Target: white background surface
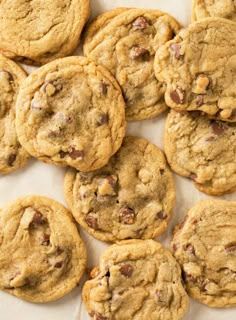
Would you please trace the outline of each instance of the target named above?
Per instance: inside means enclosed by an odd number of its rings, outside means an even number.
[[[43,195],[54,198],[60,202],[65,204],[63,193],[63,178],[65,170],[63,169],[40,163],[35,160],[31,160],[29,164],[22,170],[14,174],[6,176],[0,177],[0,207],[19,196],[30,194]],[[79,287],[57,302],[39,305],[24,302],[7,294],[0,292],[0,320],[90,320],[82,304],[80,296],[81,289],[85,276]],[[91,0],[92,16],[110,9],[121,6],[159,9],[167,12],[171,14],[176,18],[186,27],[190,22],[191,12],[191,0]],[[159,240],[168,247],[171,234],[174,225],[181,220],[187,211],[196,201],[208,197],[195,189],[190,181],[184,178],[176,177],[177,202],[170,225],[167,232]],[[163,129],[166,113],[164,115],[153,120],[133,123],[128,125],[128,133],[146,138],[162,148]],[[218,309],[211,309],[192,300],[191,299],[189,312],[183,320],[236,320],[236,308],[222,310]],[[102,253],[107,245],[91,238],[81,230],[82,237],[86,240],[89,258],[88,267],[95,266],[98,262],[99,255]],[[236,199],[236,195],[232,194],[221,198],[230,199]]]

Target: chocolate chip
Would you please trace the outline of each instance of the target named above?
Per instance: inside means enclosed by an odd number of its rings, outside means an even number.
[[[56,262],[54,266],[56,268],[61,268],[63,264],[63,261],[58,261],[60,262]]]
[[[135,29],[140,30],[144,30],[148,25],[148,23],[146,19],[142,16],[139,17],[134,21],[132,25]]]
[[[84,157],[84,151],[82,150],[77,150],[73,147],[71,148],[70,148],[68,153],[71,158],[74,159],[83,159]]]
[[[15,154],[10,154],[7,159],[7,162],[8,166],[13,166],[14,161],[15,162],[17,155]]]
[[[191,180],[195,181],[197,179],[197,175],[195,173],[191,173],[189,177]]]
[[[108,270],[105,275],[106,277],[110,277],[110,271]]]
[[[198,118],[202,115],[201,111],[200,111],[194,110],[196,111],[190,111],[190,115],[194,118]]]
[[[59,150],[59,154],[61,159],[65,158],[68,153],[61,150],[60,152]]]
[[[161,175],[163,175],[165,171],[164,169],[161,169],[159,170]]]
[[[50,234],[44,234],[43,237],[41,244],[45,246],[48,246],[50,243]]]
[[[56,254],[57,256],[61,255],[64,251],[60,246],[57,246],[56,249]]]
[[[222,135],[223,134],[225,130],[222,124],[219,122],[213,120],[212,122],[211,120],[211,127],[213,131],[214,134],[218,136]]]
[[[166,219],[167,216],[166,215],[163,211],[159,212],[157,214],[158,219],[162,220]]]
[[[150,56],[150,52],[146,49],[142,47],[136,46],[134,46],[131,50],[130,54],[130,58],[133,60],[138,60],[136,59],[142,58],[144,60],[149,60]]]
[[[198,106],[200,106],[204,104],[204,95],[197,95],[196,100],[197,107]]]
[[[183,245],[185,246],[183,247],[185,251],[186,251],[191,254],[195,255],[195,250],[193,246],[194,245],[189,244],[185,244],[187,245]]]
[[[124,207],[120,209],[119,214],[119,219],[120,223],[126,224],[129,225],[133,224],[135,220],[135,215],[134,210],[129,207]]]
[[[170,96],[172,100],[173,101],[177,104],[183,104],[185,99],[185,92],[181,89],[177,88],[177,89],[171,92],[170,91]]]
[[[90,214],[88,214],[85,219],[86,222],[89,227],[96,230],[98,229],[98,222],[97,218]]]
[[[175,57],[178,61],[181,55],[180,53],[181,47],[181,45],[179,44],[172,44],[170,47],[173,52],[174,50],[175,56]]]
[[[101,81],[99,85],[99,90],[102,95],[107,95],[108,89],[108,84],[104,83],[106,82]]]
[[[129,278],[131,277],[133,273],[133,269],[132,265],[128,264],[126,264],[120,267],[120,273],[126,277]]]
[[[40,212],[36,212],[33,217],[31,224],[36,225],[41,225],[45,223],[46,221],[46,220]]]
[[[225,250],[227,253],[231,253],[235,252],[236,254],[236,245],[231,245],[227,247],[226,246]]]
[[[97,126],[101,126],[107,124],[109,119],[107,114],[103,113],[104,114],[100,114],[98,118],[96,124],[97,122]]]

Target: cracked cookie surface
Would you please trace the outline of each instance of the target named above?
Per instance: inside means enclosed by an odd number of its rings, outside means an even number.
[[[69,211],[59,203],[46,197],[28,196],[16,200],[0,210],[0,288],[9,293],[22,299],[33,302],[46,302],[56,300],[60,298],[76,287],[85,269],[87,256],[85,246],[79,235],[76,225]]]
[[[165,86],[156,80],[153,68],[153,61],[156,50],[167,41],[173,38],[180,28],[180,26],[176,20],[167,14],[154,10],[123,8],[118,8],[97,17],[88,27],[84,37],[84,53],[92,59],[105,67],[113,73],[122,88],[126,103],[126,116],[128,120],[141,120],[155,117],[167,109],[166,105],[163,98]]]
[[[175,38],[167,43],[157,51],[154,66],[157,79],[167,84],[167,89],[165,93],[165,100],[168,106],[178,111],[188,111],[199,110],[205,113],[211,118],[232,122],[236,122],[236,110],[235,106],[236,102],[236,40],[235,36],[236,28],[236,24],[229,20],[218,18],[206,18],[206,19],[193,23],[187,29],[182,29]]]
[[[236,202],[232,202],[221,200],[205,200],[198,203],[190,210],[185,219],[180,225],[176,227],[174,237],[171,244],[175,257],[180,264],[183,270],[185,282],[188,292],[191,296],[199,301],[212,307],[230,307],[236,305]]]
[[[28,64],[45,64],[55,59],[69,55],[75,50],[79,43],[80,35],[85,24],[88,19],[90,13],[89,0],[46,0],[42,1],[18,0],[8,0],[0,2],[0,24],[1,28],[0,41],[0,52],[6,56]]]
[[[219,17],[229,19],[233,21],[236,21],[236,1],[234,0],[194,0],[193,3],[192,15],[192,19],[193,21],[198,20],[209,17]]]
[[[236,189],[236,161],[235,157],[236,151],[236,136],[235,134],[236,124],[211,120],[206,117],[201,115],[196,112],[181,113],[171,110],[167,118],[166,122],[164,138],[165,152],[168,162],[173,170],[180,175],[188,177],[194,181],[195,185],[200,191],[213,195],[219,195],[235,191]]]
[[[17,100],[17,131],[20,142],[24,145],[28,152],[40,160],[61,166],[69,165],[83,171],[95,170],[105,165],[109,159],[119,148],[125,134],[125,105],[119,85],[107,70],[83,57],[69,57],[54,61],[40,68],[31,74],[22,85]]]
[[[9,173],[18,169],[24,166],[29,159],[29,155],[26,151],[20,144],[17,137],[15,125],[16,112],[15,108],[16,98],[21,84],[26,77],[26,73],[17,64],[1,55],[0,56],[0,173],[3,174]]]
[[[99,170],[93,172],[83,173],[78,172],[72,169],[67,171],[64,184],[65,196],[75,218],[84,229],[96,238],[105,241],[114,241],[132,238],[139,238],[144,239],[153,238],[159,235],[165,231],[171,216],[172,210],[175,203],[175,188],[172,174],[167,166],[163,153],[154,145],[143,139],[132,137],[125,137],[124,141],[119,151],[112,157],[107,165]]]
[[[188,308],[188,297],[183,287],[182,283],[180,267],[169,251],[160,244],[152,240],[129,240],[110,246],[103,254],[100,259],[99,267],[94,269],[92,272],[93,279],[85,282],[82,295],[85,306],[91,318],[95,320],[140,320],[144,319],[161,320],[178,320],[182,319]]]

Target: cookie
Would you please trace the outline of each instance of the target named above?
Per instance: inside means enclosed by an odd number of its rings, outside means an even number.
[[[17,137],[16,133],[15,124],[15,109],[16,97],[19,90],[19,87],[26,77],[26,73],[17,64],[1,55],[0,56],[0,138],[0,174],[4,174],[12,172],[24,166],[27,162],[29,158],[28,154],[25,150],[20,144]]]
[[[2,209],[0,213],[0,288],[8,293],[20,298],[28,301],[41,303],[56,300],[62,297],[76,287],[85,269],[87,256],[85,247],[83,242],[79,235],[76,225],[69,211],[56,201],[45,197],[33,196],[27,196],[14,201]]]
[[[165,100],[168,106],[178,111],[189,111],[198,110],[206,113],[208,117],[220,120],[232,122],[236,122],[236,81],[235,57],[236,51],[236,39],[234,35],[236,31],[236,24],[229,20],[218,18],[208,18],[191,24],[188,28],[181,30],[175,38],[167,43],[157,51],[154,66],[157,79],[167,84],[167,89],[165,95]]]
[[[223,200],[205,200],[198,203],[190,210],[185,219],[177,228],[171,246],[177,260],[183,269],[184,279],[188,293],[194,298],[211,307],[231,307],[236,305],[236,235],[235,231],[236,225],[236,202],[231,202]]]
[[[122,320],[145,319],[160,320],[158,319],[173,320],[177,320],[182,319],[188,308],[189,299],[182,285],[181,272],[179,266],[169,251],[159,243],[152,240],[127,240],[111,246],[103,253],[100,259],[99,267],[94,269],[91,274],[94,278],[84,283],[82,295],[86,308],[92,320]]]
[[[65,166],[69,165],[81,171],[95,170],[105,165],[109,159],[119,148],[125,134],[125,105],[119,85],[107,70],[83,57],[69,57],[54,61],[40,68],[31,74],[22,85],[17,100],[17,132],[20,141],[29,153],[40,160],[60,166]]]
[[[236,1],[234,0],[194,0],[193,3],[192,15],[192,19],[193,21],[198,20],[209,17],[219,17],[229,19],[235,21],[236,21]]]
[[[18,0],[1,1],[0,8],[0,26],[1,30],[0,39],[0,52],[6,56],[27,64],[31,64],[36,65],[41,64],[45,64],[55,59],[69,55],[75,50],[79,43],[81,33],[84,26],[89,17],[90,11],[89,0],[77,0],[73,1],[61,0],[52,0],[36,1],[24,0],[19,2]]]
[[[156,80],[154,75],[153,64],[154,56],[157,49],[167,41],[173,38],[180,28],[179,23],[173,18],[167,14],[156,10],[135,9],[127,8],[119,8],[98,16],[87,29],[84,36],[84,54],[105,67],[112,72],[118,81],[122,89],[126,102],[126,116],[127,120],[141,120],[155,117],[167,109],[163,96],[165,90],[165,86]]]
[[[154,238],[165,231],[171,216],[172,210],[175,203],[175,188],[172,174],[167,166],[163,153],[154,145],[143,139],[132,137],[126,137],[119,151],[112,157],[107,165],[99,170],[92,172],[82,173],[72,169],[68,171],[65,177],[64,187],[66,200],[75,218],[78,222],[86,231],[99,240],[112,242],[125,239],[134,238],[139,238],[143,239]]]
[[[211,195],[220,195],[232,192],[236,190],[236,161],[235,157],[236,151],[236,135],[235,137],[236,124],[211,120],[204,116],[200,115],[196,112],[180,113],[173,110],[169,113],[167,118],[164,137],[165,152],[168,162],[173,170],[178,174],[189,178],[193,180],[196,187],[201,191]]]

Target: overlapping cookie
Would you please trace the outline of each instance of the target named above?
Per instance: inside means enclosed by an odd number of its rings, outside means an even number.
[[[89,0],[75,0],[71,1],[63,0],[46,0],[42,1],[18,0],[12,0],[10,1],[1,1],[0,6],[0,25],[1,29],[0,40],[0,52],[6,56],[28,64],[45,64],[55,59],[69,55],[75,50],[79,43],[81,33],[90,13]]]
[[[32,73],[23,84],[20,90],[17,101],[17,132],[20,141],[29,153],[40,160],[61,166],[69,165],[83,171],[95,170],[105,165],[109,159],[119,148],[125,134],[125,105],[119,85],[107,70],[83,57],[70,57],[54,61],[40,68]]]
[[[162,83],[158,82],[155,78],[153,67],[154,56],[157,49],[167,41],[173,38],[180,28],[179,23],[173,18],[167,14],[156,10],[122,8],[118,8],[97,17],[88,27],[84,37],[84,53],[92,59],[105,67],[112,72],[118,81],[123,91],[124,96],[126,100],[126,116],[128,120],[141,120],[154,117],[163,112],[167,108],[163,98],[165,87]]]
[[[18,140],[16,133],[15,122],[16,112],[15,107],[16,99],[19,89],[19,87],[26,77],[26,73],[17,64],[1,55],[0,56],[0,174],[9,173],[24,166],[29,159],[29,155],[21,145]]]
[[[78,283],[85,269],[86,263],[86,250],[83,242],[79,235],[77,228],[68,210],[54,200],[48,198],[35,196],[28,196],[14,201],[2,209],[0,213],[0,288],[9,293],[22,299],[33,302],[46,302],[59,299],[74,288]]]
[[[219,195],[235,191],[236,189],[236,160],[235,156],[236,150],[236,138],[235,134],[236,126],[234,123],[221,122],[209,119],[205,116],[200,115],[198,112],[180,113],[173,110],[169,113],[167,118],[164,137],[165,151],[168,162],[173,170],[180,175],[188,177],[193,180],[195,185],[200,191],[213,195]]]
[[[107,165],[99,170],[92,172],[82,173],[72,169],[66,173],[64,186],[66,199],[75,218],[84,229],[96,238],[105,241],[114,241],[132,238],[138,238],[143,239],[154,238],[165,231],[169,222],[175,201],[175,189],[172,175],[166,163],[163,153],[154,145],[143,139],[132,137],[126,137],[119,151],[112,157]]]
[[[236,235],[235,231],[236,225],[236,202],[232,202],[221,200],[206,200],[197,203],[189,212],[184,220],[176,229],[172,243],[172,249],[177,260],[183,269],[184,275],[184,279],[188,293],[194,298],[199,300],[199,301],[212,307],[231,307],[236,305]]]
[[[168,106],[178,111],[189,111],[198,110],[204,112],[211,118],[232,122],[236,122],[236,70],[235,66],[236,46],[236,37],[235,39],[236,23],[229,20],[218,18],[208,18],[191,24],[188,28],[181,30],[175,38],[164,45],[157,51],[154,66],[157,79],[167,85],[165,96],[165,100]]]
[[[181,273],[179,266],[169,251],[164,248],[161,244],[152,240],[129,240],[110,246],[103,254],[100,259],[99,267],[94,269],[92,272],[93,279],[86,282],[84,286],[82,295],[85,306],[92,320],[104,320],[123,319],[127,320],[140,319],[153,319],[178,320],[182,319],[188,308],[188,297],[182,284]]]
[[[192,17],[192,21],[198,20],[209,17],[219,17],[229,19],[235,21],[236,21],[236,1],[234,0],[193,0]]]

